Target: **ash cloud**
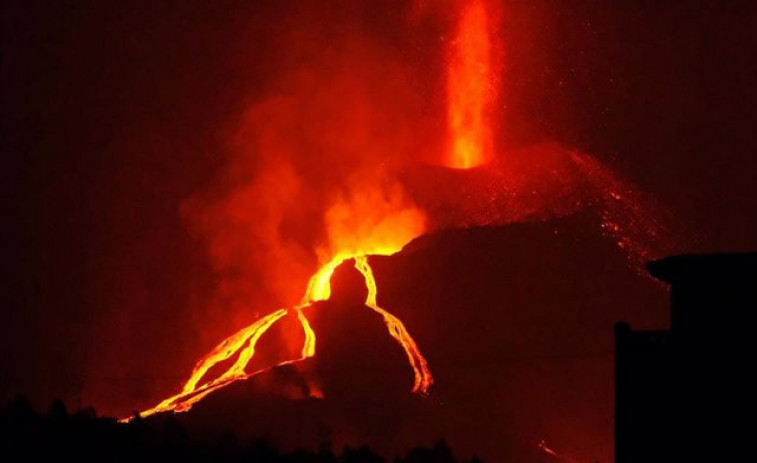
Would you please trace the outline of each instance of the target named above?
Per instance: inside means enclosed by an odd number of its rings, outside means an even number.
[[[318,268],[319,260],[339,247],[347,234],[370,235],[386,218],[400,222],[417,213],[397,179],[397,173],[417,160],[419,114],[425,109],[422,96],[413,85],[416,80],[412,67],[403,61],[391,36],[373,34],[367,24],[367,3],[354,2],[351,6],[329,13],[306,7],[285,20],[274,42],[280,54],[263,96],[249,101],[225,141],[224,166],[212,183],[183,202],[181,211],[194,235],[206,243],[210,262],[219,279],[218,304],[242,307],[252,302],[286,306],[295,303],[302,296],[308,277]],[[350,231],[344,229],[361,221],[360,227]],[[345,213],[353,218],[345,222]]]

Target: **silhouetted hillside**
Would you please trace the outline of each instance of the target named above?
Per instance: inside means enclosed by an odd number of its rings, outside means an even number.
[[[405,456],[388,460],[368,446],[345,447],[338,453],[333,451],[328,441],[322,441],[318,450],[299,450],[283,452],[267,439],[241,440],[231,432],[225,432],[216,439],[208,440],[187,431],[172,414],[147,419],[136,418],[128,424],[118,423],[112,418],[98,417],[94,409],[90,408],[69,414],[61,401],[54,402],[46,414],[37,413],[24,397],[19,397],[4,407],[0,413],[0,439],[3,461],[98,461],[149,462],[153,461],[200,462],[209,461],[271,463],[382,463],[388,461],[399,463],[446,463],[481,462],[476,458],[469,460],[458,460],[443,440],[430,448],[419,447],[409,450]]]

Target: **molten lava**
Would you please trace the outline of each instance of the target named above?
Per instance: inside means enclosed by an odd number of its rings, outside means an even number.
[[[492,158],[491,110],[495,97],[494,77],[492,62],[492,49],[489,12],[485,0],[475,0],[465,4],[459,20],[455,37],[451,45],[447,67],[447,122],[449,134],[447,166],[457,168],[471,168],[485,163]]]
[[[410,335],[402,322],[396,317],[385,310],[378,306],[376,298],[377,294],[376,284],[372,269],[369,264],[366,256],[356,256],[355,259],[357,269],[363,274],[369,291],[365,304],[382,315],[391,335],[401,344],[405,351],[409,361],[414,371],[414,381],[413,392],[425,395],[433,383],[433,378],[429,369],[427,362],[421,353],[416,343]]]
[[[558,452],[548,446],[544,440],[541,440],[538,445],[538,448],[545,454],[551,457],[554,461],[566,463],[578,463],[578,460],[576,460]]]
[[[280,366],[297,362],[314,356],[316,352],[316,336],[302,310],[314,302],[328,299],[330,295],[330,279],[335,269],[347,259],[354,258],[356,267],[364,277],[368,293],[365,304],[382,315],[390,334],[404,349],[414,373],[413,393],[425,395],[433,383],[433,378],[427,363],[414,340],[400,320],[377,304],[377,288],[373,272],[366,255],[352,255],[340,254],[325,265],[310,279],[302,304],[290,309],[280,309],[265,316],[221,342],[214,349],[199,360],[185,384],[181,392],[164,400],[154,407],[139,413],[144,417],[167,411],[181,412],[189,410],[193,405],[212,392],[239,380],[247,379],[271,368],[264,368],[248,373],[246,369],[254,356],[257,343],[262,335],[273,325],[290,312],[295,313],[305,333],[305,338],[299,358],[284,361],[274,366]],[[235,356],[236,360],[224,373],[200,383],[212,367]]]

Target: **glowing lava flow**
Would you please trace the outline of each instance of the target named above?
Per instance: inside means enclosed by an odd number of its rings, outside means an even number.
[[[538,448],[544,452],[545,454],[549,455],[555,459],[555,460],[567,463],[578,463],[578,461],[557,452],[551,448],[547,446],[545,441],[541,440],[538,445]]]
[[[248,373],[246,369],[254,355],[257,342],[270,327],[290,312],[295,312],[304,331],[305,337],[300,358],[281,362],[277,366],[294,363],[314,356],[316,351],[316,337],[302,309],[316,301],[327,300],[330,296],[330,279],[335,269],[344,261],[351,258],[355,258],[355,266],[363,275],[369,292],[365,304],[382,315],[390,333],[405,350],[410,364],[414,371],[414,381],[413,392],[425,395],[434,382],[426,360],[403,324],[399,319],[377,305],[376,298],[377,290],[373,272],[365,255],[348,255],[340,254],[325,265],[310,279],[306,293],[301,304],[291,309],[281,309],[265,316],[221,342],[197,363],[180,393],[166,399],[153,408],[141,412],[140,416],[144,417],[167,411],[181,412],[189,410],[193,405],[212,392],[235,381],[247,379],[272,367],[264,368]],[[224,373],[213,379],[200,383],[212,367],[235,356],[236,360]],[[130,421],[130,417],[121,421]]]
[[[447,166],[458,168],[470,168],[483,164],[491,158],[491,134],[490,113],[494,95],[492,64],[492,51],[488,11],[483,0],[474,0],[465,4],[458,25],[457,32],[451,47],[447,70],[447,121],[450,139]]]
[[[258,372],[246,373],[244,369],[254,355],[257,342],[262,335],[277,321],[287,314],[287,310],[281,309],[258,320],[254,323],[222,341],[209,353],[204,356],[196,365],[181,392],[164,400],[154,407],[139,413],[143,417],[149,416],[159,412],[170,411],[180,412],[188,410],[196,403],[210,393],[217,389],[237,380],[249,378]],[[213,366],[233,356],[238,351],[239,355],[235,363],[221,375],[198,386],[199,382]],[[300,320],[305,320],[304,315]]]
[[[372,269],[369,264],[366,256],[355,256],[355,267],[363,274],[369,291],[366,301],[366,305],[382,315],[391,335],[401,344],[405,351],[409,361],[414,371],[414,383],[413,392],[419,393],[425,395],[433,383],[433,379],[426,360],[421,353],[415,342],[408,332],[404,325],[399,319],[382,308],[377,303],[377,291],[376,284]]]
[[[305,298],[305,303],[321,300],[327,300],[330,296],[330,279],[335,269],[344,261],[351,258],[355,258],[355,267],[363,276],[368,290],[365,305],[382,315],[390,334],[405,350],[409,362],[414,371],[414,381],[413,392],[426,395],[434,381],[426,360],[412,337],[399,319],[379,306],[377,302],[377,285],[366,255],[340,255],[333,259],[311,278]]]

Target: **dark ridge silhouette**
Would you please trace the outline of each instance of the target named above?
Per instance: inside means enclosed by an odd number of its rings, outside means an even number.
[[[632,331],[630,325],[623,323],[616,324],[616,401],[615,426],[616,463],[687,461],[739,461],[752,452],[750,428],[743,423],[754,405],[755,379],[752,371],[754,326],[750,321],[757,306],[757,253],[733,253],[729,254],[685,255],[672,257],[649,263],[648,268],[653,276],[671,285],[671,329],[663,331]]]
[[[406,456],[388,460],[367,445],[356,447],[346,446],[339,454],[333,451],[328,441],[323,442],[318,450],[300,449],[283,453],[271,441],[260,438],[243,443],[234,433],[227,431],[214,440],[193,435],[184,428],[175,415],[167,414],[145,420],[137,416],[128,424],[119,423],[113,418],[98,416],[93,408],[86,408],[70,415],[62,401],[54,401],[46,415],[35,411],[28,400],[21,395],[0,410],[0,449],[4,461],[64,461],[167,462],[207,462],[302,463],[383,463],[389,461],[399,463],[481,463],[477,456],[470,460],[458,459],[443,440],[431,448],[417,447],[409,450]]]

